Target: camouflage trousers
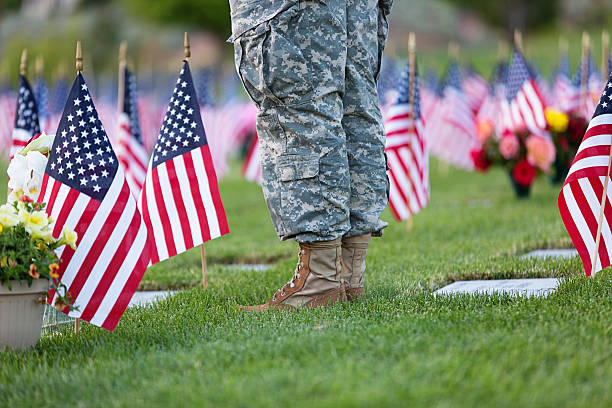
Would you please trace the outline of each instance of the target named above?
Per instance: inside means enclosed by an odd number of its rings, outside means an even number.
[[[387,17],[393,0],[230,0],[233,36],[229,39],[234,43],[236,68],[246,90],[258,108],[257,130],[261,146],[262,188],[275,229],[281,239],[294,238],[300,242],[324,241],[370,233],[380,236],[387,224],[379,218],[388,201],[388,180],[386,172],[385,136],[377,93],[377,80],[388,29]]]

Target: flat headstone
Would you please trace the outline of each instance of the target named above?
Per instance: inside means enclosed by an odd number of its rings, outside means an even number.
[[[141,291],[134,294],[130,302],[128,307],[137,306],[143,306],[154,303],[158,302],[177,292],[175,291]]]
[[[509,294],[513,296],[545,297],[556,290],[560,282],[557,278],[538,278],[536,279],[520,279],[488,280],[458,281],[444,287],[433,293],[436,295],[447,295],[463,293],[472,294],[481,293],[490,295],[495,294]]]
[[[248,271],[265,271],[269,269],[270,269],[271,265],[267,264],[230,264],[225,266],[226,267],[231,270]]]
[[[540,258],[561,258],[565,259],[572,258],[579,255],[576,249],[541,249],[539,250],[535,250],[521,256],[521,258],[525,259]]]

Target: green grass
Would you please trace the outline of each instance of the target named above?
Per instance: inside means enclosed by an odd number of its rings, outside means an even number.
[[[210,269],[208,290],[193,288],[150,307],[128,310],[114,333],[85,324],[79,336],[68,332],[43,339],[32,351],[0,353],[0,406],[240,406],[423,406],[427,407],[608,406],[612,404],[611,378],[612,284],[610,272],[602,272],[593,279],[584,278],[579,260],[521,260],[518,256],[534,248],[571,246],[555,206],[559,186],[552,186],[543,177],[536,182],[530,200],[515,200],[506,174],[499,170],[483,175],[443,169],[433,163],[431,204],[415,218],[412,230],[392,221],[383,238],[374,240],[368,256],[367,301],[337,305],[326,310],[282,312],[259,315],[237,311],[237,304],[263,302],[292,275],[296,244],[277,241],[258,187],[242,181],[235,171],[220,185],[230,224],[231,235],[206,244]],[[434,297],[431,291],[460,278],[567,277],[557,292],[544,299],[476,296]],[[195,286],[201,281],[198,250],[156,266],[146,273],[143,285],[151,287]],[[238,271],[222,265],[230,262],[275,262],[268,272]]]

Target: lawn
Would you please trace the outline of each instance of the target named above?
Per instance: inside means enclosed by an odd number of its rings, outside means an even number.
[[[201,277],[198,249],[149,269],[142,283],[142,288],[190,288],[156,305],[128,310],[114,333],[85,324],[78,336],[68,332],[42,339],[35,349],[19,353],[0,352],[0,406],[249,406],[424,406],[428,407],[611,406],[612,351],[612,274],[603,271],[593,279],[584,278],[580,260],[523,260],[518,257],[531,249],[572,245],[557,214],[556,197],[560,188],[542,178],[535,184],[529,200],[515,200],[506,174],[499,170],[483,175],[450,169],[432,163],[432,203],[414,218],[412,229],[391,220],[389,211],[382,216],[391,223],[383,238],[373,241],[368,259],[367,300],[314,311],[288,311],[258,315],[238,311],[236,305],[263,302],[292,275],[297,245],[276,240],[259,187],[243,181],[236,170],[221,182],[221,192],[229,219],[231,234],[206,245],[210,269],[208,290],[198,288]],[[558,291],[545,299],[476,296],[434,297],[431,291],[459,279],[486,279],[514,277],[566,277]],[[230,263],[272,263],[268,271],[243,271],[227,267]]]

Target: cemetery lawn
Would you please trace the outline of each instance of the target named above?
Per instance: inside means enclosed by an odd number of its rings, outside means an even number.
[[[176,406],[346,406],[505,407],[612,406],[612,282],[610,273],[602,272],[593,279],[586,279],[578,258],[567,260],[525,260],[518,257],[535,248],[566,248],[572,246],[558,215],[556,199],[560,186],[551,186],[544,177],[536,182],[530,200],[515,200],[507,175],[499,169],[484,175],[443,168],[432,162],[432,203],[415,217],[412,230],[392,221],[388,210],[382,216],[391,223],[383,238],[373,241],[368,257],[367,300],[314,311],[290,311],[256,314],[237,311],[237,305],[263,302],[292,275],[297,245],[276,240],[259,187],[243,181],[236,170],[221,182],[221,192],[228,214],[231,234],[206,244],[209,268],[209,288],[200,289],[199,249],[153,267],[147,273],[140,288],[189,288],[154,306],[128,310],[113,334],[85,323],[79,336],[69,332],[43,338],[36,348],[23,352],[0,352],[0,406],[85,406],[89,407]],[[477,296],[433,297],[432,291],[456,280],[512,278],[565,277],[558,291],[545,299]],[[270,263],[268,271],[243,271],[225,266],[231,263]]]

